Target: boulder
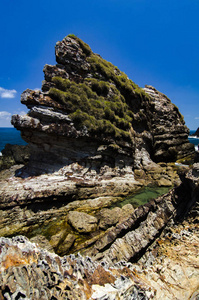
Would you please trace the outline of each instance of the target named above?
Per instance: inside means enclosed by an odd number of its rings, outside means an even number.
[[[84,233],[88,233],[94,231],[97,227],[97,223],[98,221],[96,217],[90,215],[83,212],[74,211],[70,211],[68,215],[68,222],[79,232]]]
[[[105,208],[100,211],[99,216],[100,221],[99,224],[99,228],[105,230],[114,225],[118,222],[122,212],[121,208],[117,207],[110,209]]]

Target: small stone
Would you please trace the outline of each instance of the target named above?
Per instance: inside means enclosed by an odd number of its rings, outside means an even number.
[[[68,250],[71,248],[74,243],[76,238],[75,235],[71,234],[68,234],[64,241],[58,246],[57,253],[62,256],[66,254],[67,254]]]
[[[160,186],[172,186],[172,182],[169,180],[164,178],[160,178],[162,179],[159,179],[157,183],[159,187]]]
[[[51,237],[50,242],[51,246],[55,249],[58,245],[64,238],[66,234],[65,230],[61,230],[61,231]]]

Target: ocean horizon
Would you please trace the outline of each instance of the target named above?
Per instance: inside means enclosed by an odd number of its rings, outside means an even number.
[[[0,127],[0,154],[3,149],[4,149],[5,145],[9,143],[9,144],[18,145],[25,145],[27,144],[21,137],[20,131],[13,127]]]
[[[0,127],[0,154],[1,156],[1,151],[4,149],[5,145],[9,143],[10,144],[22,145],[26,145],[27,143],[21,138],[20,131],[13,127]],[[191,134],[193,134],[197,131],[195,130],[190,130],[190,134],[189,139],[190,143],[194,144],[196,152],[198,150],[199,138],[191,136]]]

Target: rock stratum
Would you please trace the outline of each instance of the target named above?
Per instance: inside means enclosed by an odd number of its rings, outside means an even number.
[[[116,241],[114,248],[107,251],[113,255],[103,257],[103,260],[96,260],[88,256],[72,255],[61,257],[40,248],[22,235],[11,239],[0,237],[0,280],[1,288],[0,295],[1,299],[107,299],[111,300],[118,299],[188,299],[197,300],[199,295],[199,255],[198,251],[199,241],[199,165],[195,164],[192,170],[184,174],[182,184],[172,192],[176,204],[174,209],[171,199],[171,193],[160,200],[168,208],[163,211],[149,213],[147,219],[138,225],[138,230],[133,227],[126,231],[127,227],[132,221],[132,215],[125,221],[122,234]],[[162,227],[163,221],[166,215],[170,217],[166,227],[151,245],[142,253],[138,249],[146,246],[147,241],[156,234],[155,230]],[[141,255],[141,259],[137,258],[137,263],[129,258],[137,250]],[[188,214],[187,218],[176,225],[174,215],[179,219]],[[152,205],[151,203],[141,209],[146,211]]]
[[[37,175],[48,172],[55,172],[66,166],[78,164],[80,173],[84,173],[83,177],[96,175],[106,172],[105,167],[111,168],[112,172],[119,175],[134,174],[134,169],[144,168],[152,162],[172,162],[189,155],[194,151],[193,146],[188,141],[188,131],[183,118],[174,104],[164,95],[151,86],[147,86],[143,89],[138,86],[116,67],[91,51],[90,47],[78,38],[70,35],[56,44],[55,49],[57,65],[46,65],[44,69],[45,79],[42,85],[42,91],[27,90],[21,94],[21,102],[27,106],[29,110],[28,114],[24,116],[14,115],[11,122],[21,133],[23,139],[31,146],[31,160],[23,175]],[[65,174],[70,173],[71,170],[66,169]]]
[[[42,84],[42,91],[27,90],[22,93],[21,101],[30,110],[25,116],[13,115],[12,124],[21,132],[21,136],[28,144],[25,149],[8,146],[2,159],[3,165],[0,174],[0,237],[0,281],[1,287],[0,298],[11,299],[154,299],[185,299],[197,297],[198,259],[196,248],[198,244],[198,163],[190,171],[188,167],[174,162],[185,162],[194,156],[194,146],[189,143],[188,136],[189,132],[177,107],[164,95],[151,86],[140,88],[116,67],[91,51],[89,46],[71,34],[56,44],[55,50],[57,64],[44,66],[45,79]],[[125,197],[139,190],[149,184],[167,188],[167,193],[138,207],[131,204],[122,205]],[[192,212],[184,223],[179,221],[191,210]],[[4,158],[8,159],[6,163],[10,168],[4,169]],[[181,261],[181,255],[187,258]]]

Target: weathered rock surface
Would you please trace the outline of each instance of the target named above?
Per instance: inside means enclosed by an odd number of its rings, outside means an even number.
[[[178,110],[167,97],[150,86],[141,89],[116,67],[92,52],[89,46],[74,36],[69,36],[56,44],[56,66],[45,65],[44,69],[45,79],[41,91],[25,90],[20,101],[30,109],[26,116],[13,115],[12,122],[29,144],[31,156],[26,167],[16,166],[0,172],[0,235],[10,237],[21,234],[25,235],[38,244],[40,249],[22,236],[13,238],[0,238],[0,281],[1,287],[0,298],[5,299],[134,299],[165,299],[185,299],[197,297],[198,257],[194,247],[198,245],[198,164],[193,164],[193,169],[188,172],[188,167],[171,164],[178,159],[182,160],[194,153],[194,148],[188,141],[188,131]],[[167,186],[180,185],[168,193],[136,209],[131,206],[110,208],[122,197],[151,182],[155,182],[159,186]],[[175,221],[185,216],[195,203],[187,222],[193,222],[191,235],[187,234],[189,224],[185,222],[175,228]],[[180,255],[187,256],[190,250],[195,256],[190,255],[180,267],[175,267],[177,258],[174,254],[177,244]],[[41,249],[42,247],[61,255],[80,252],[84,257],[71,255],[61,258],[54,254]],[[171,237],[167,228],[167,224],[173,224]],[[181,179],[184,183],[180,184],[177,168]],[[143,263],[135,264],[141,257]],[[169,264],[171,273],[166,272]],[[160,271],[160,264],[164,266]],[[182,284],[179,289],[179,280]],[[190,236],[190,246],[188,242]]]
[[[0,156],[0,171],[6,169],[7,169],[14,165],[19,164],[26,164],[29,160],[30,156],[30,152],[29,145],[24,146],[22,145],[16,145],[6,144],[4,149],[2,151],[2,155],[4,156]]]
[[[3,299],[21,298],[30,299],[104,299],[170,299],[183,300],[190,299],[194,300],[198,299],[199,293],[198,285],[199,271],[199,254],[198,250],[199,242],[199,229],[198,225],[199,219],[199,165],[195,164],[192,169],[186,174],[184,183],[178,187],[173,195],[176,201],[177,212],[176,216],[178,220],[188,213],[187,219],[175,224],[173,218],[170,218],[170,223],[151,246],[144,252],[138,255],[137,259],[142,258],[136,263],[126,261],[127,256],[123,256],[121,260],[114,262],[106,259],[107,255],[99,262],[93,261],[93,259],[87,256],[75,255],[66,256],[62,258],[38,247],[34,244],[30,243],[27,239],[21,236],[15,237],[11,239],[7,238],[0,238],[0,297]],[[141,222],[142,229],[149,235],[152,228],[149,218],[147,223]],[[129,239],[128,243],[129,247],[134,249],[135,245],[133,240]],[[161,225],[161,217],[157,226],[158,220],[154,221],[154,230]],[[166,211],[171,211],[172,204],[167,200],[169,207]],[[131,237],[134,232],[138,236],[136,229],[131,228]],[[184,201],[182,201],[182,191],[184,191]],[[118,249],[124,253],[124,248]],[[152,214],[148,214],[152,220]],[[144,239],[140,242],[144,243]],[[182,189],[180,194],[179,189]]]
[[[15,127],[21,131],[22,136],[29,144],[31,155],[29,162],[25,167],[13,167],[9,170],[2,171],[0,175],[0,186],[1,190],[0,203],[0,235],[9,236],[24,234],[30,238],[41,235],[47,238],[56,252],[63,255],[70,251],[79,250],[83,247],[88,248],[99,240],[105,241],[109,235],[114,235],[116,240],[118,234],[109,233],[110,227],[118,226],[122,228],[122,222],[127,218],[133,216],[134,221],[139,219],[142,212],[137,213],[130,209],[126,213],[118,208],[110,212],[108,217],[103,209],[107,209],[122,196],[130,194],[143,185],[154,182],[159,186],[173,186],[179,180],[175,166],[162,162],[157,164],[158,160],[168,161],[173,160],[171,153],[178,153],[173,156],[177,159],[192,153],[192,147],[187,140],[188,132],[181,115],[168,98],[149,86],[145,90],[141,89],[116,67],[102,59],[99,55],[94,54],[88,46],[77,38],[69,36],[56,45],[56,58],[58,63],[55,67],[47,65],[44,69],[45,79],[41,91],[26,90],[21,97],[21,102],[30,109],[27,115],[23,116],[14,115],[12,121]],[[81,213],[86,213],[89,217],[94,216],[98,218],[92,229],[82,229],[74,225],[74,221],[66,216],[77,210]],[[68,237],[73,237],[69,243],[65,243],[65,253],[62,243]],[[87,234],[87,241],[79,234]],[[150,209],[146,208],[147,212],[154,210],[153,205]],[[167,216],[163,222],[163,228],[167,221]],[[174,140],[178,141],[175,148]]]
[[[0,295],[1,299],[10,299],[11,297],[17,299],[64,299],[102,299],[103,296],[107,299],[128,299],[128,297],[136,299],[148,299],[155,293],[144,282],[139,280],[130,269],[124,266],[120,268],[112,269],[93,262],[89,257],[84,258],[80,256],[76,257],[72,255],[67,257],[61,258],[37,247],[33,244],[23,237],[19,236],[11,239],[5,238],[0,238],[0,245],[1,249],[0,256],[0,266],[1,270],[0,277],[0,287],[1,285]]]
[[[175,161],[179,159],[183,158],[186,152],[189,156],[193,151],[193,145],[191,145],[187,139],[189,132],[188,128],[185,128],[183,118],[178,109],[175,105],[171,103],[170,99],[166,96],[158,91],[152,86],[146,85],[144,91],[149,95],[151,100],[150,103],[151,106],[149,110],[149,113],[151,117],[151,130],[153,137],[153,143],[154,151],[153,153],[155,161]]]
[[[96,217],[89,215],[83,212],[74,211],[70,211],[68,215],[68,222],[79,232],[91,232],[96,230],[98,221]]]
[[[44,69],[45,79],[41,91],[26,90],[21,97],[21,102],[30,109],[26,116],[13,115],[12,124],[21,131],[23,139],[30,144],[31,152],[31,159],[29,164],[19,176],[37,175],[43,173],[57,171],[67,165],[66,173],[70,173],[73,164],[78,164],[80,170],[84,171],[85,177],[97,174],[102,174],[108,178],[118,176],[130,175],[134,176],[134,169],[149,169],[155,166],[154,161],[174,161],[194,153],[194,148],[188,141],[188,130],[180,113],[175,105],[164,95],[160,93],[150,86],[142,89],[135,84],[123,73],[119,69],[92,52],[89,46],[76,37],[70,35],[57,43],[55,49],[57,66],[46,65]]]

